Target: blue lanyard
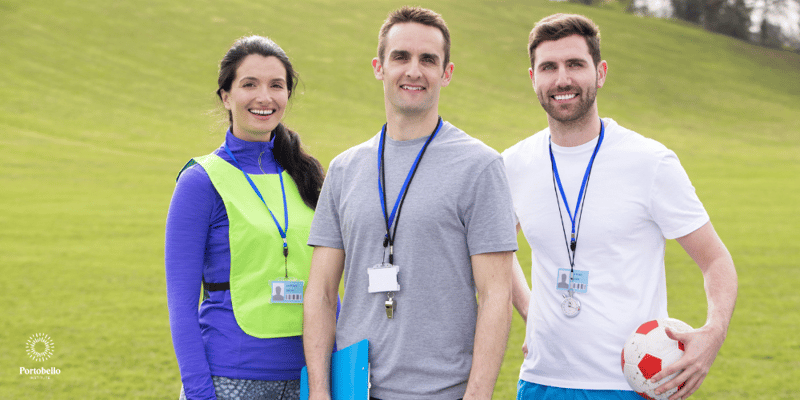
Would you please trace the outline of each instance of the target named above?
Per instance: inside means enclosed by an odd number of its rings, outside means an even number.
[[[574,265],[574,255],[577,241],[576,228],[580,223],[579,218],[576,225],[576,218],[578,218],[578,210],[580,209],[582,213],[581,203],[585,196],[585,190],[590,177],[593,164],[604,137],[604,125],[601,118],[601,129],[598,140],[585,172],[576,203],[574,215],[570,208],[563,188],[552,149],[552,138],[550,138],[549,151],[554,179],[556,182],[566,209],[567,209],[571,224],[571,238],[569,244],[569,249],[571,249],[570,260],[571,266]],[[566,231],[564,233],[566,240]]]
[[[417,156],[403,184],[393,207],[391,214],[387,215],[386,196],[383,184],[385,178],[384,157],[383,157],[386,132],[386,123],[382,128],[378,152],[378,170],[379,174],[378,185],[382,210],[386,225],[386,235],[384,241],[384,247],[389,246],[389,263],[393,265],[393,243],[396,235],[397,225],[400,223],[395,224],[395,217],[399,221],[399,215],[409,186],[416,172],[418,165],[428,146],[443,125],[441,117],[439,117],[436,128],[426,141]],[[394,232],[389,231],[394,224]]]
[[[286,196],[282,175],[283,169],[279,164],[278,167],[278,175],[280,180],[283,199],[284,213],[284,224],[285,228],[282,228],[278,221],[266,203],[260,191],[247,173],[245,172],[232,153],[229,148],[226,140],[224,148],[227,153],[236,165],[242,172],[250,185],[267,209],[273,220],[283,240],[283,252],[285,259],[288,257],[287,230],[288,232],[288,210]]]

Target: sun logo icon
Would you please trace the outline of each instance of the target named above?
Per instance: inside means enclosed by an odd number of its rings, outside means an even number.
[[[48,335],[41,333],[37,333],[30,337],[27,342],[26,347],[27,352],[30,358],[35,361],[40,362],[47,360],[53,355],[54,348],[55,346],[53,340]]]

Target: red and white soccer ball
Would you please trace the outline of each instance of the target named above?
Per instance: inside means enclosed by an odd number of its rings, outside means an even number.
[[[684,332],[692,330],[691,326],[679,320],[670,318],[648,321],[641,325],[630,335],[625,344],[622,353],[622,369],[628,383],[643,398],[653,400],[666,400],[681,387],[675,388],[659,395],[654,394],[655,389],[676,375],[677,373],[671,375],[659,382],[651,382],[650,378],[669,365],[677,361],[684,354],[684,347],[683,343],[670,339],[666,334],[665,327],[669,327],[673,332]]]

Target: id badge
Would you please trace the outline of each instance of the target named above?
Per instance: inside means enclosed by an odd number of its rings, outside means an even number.
[[[556,286],[557,290],[567,291],[571,290],[576,293],[587,293],[588,289],[588,279],[589,271],[574,270],[570,278],[571,271],[563,268],[558,270]]]
[[[387,263],[379,263],[367,270],[369,277],[368,293],[391,292],[396,292],[400,290],[398,279],[399,266]]]
[[[303,299],[304,281],[296,280],[276,280],[270,281],[271,289],[271,296],[270,303],[276,304],[303,304]]]

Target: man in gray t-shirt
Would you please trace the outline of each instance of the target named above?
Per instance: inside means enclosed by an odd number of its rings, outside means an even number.
[[[310,399],[326,399],[329,394],[328,370],[334,338],[339,349],[367,338],[370,342],[371,396],[382,400],[490,398],[503,357],[511,319],[511,259],[517,247],[512,204],[500,154],[438,117],[439,90],[448,85],[454,69],[449,60],[449,33],[440,15],[421,8],[404,8],[391,13],[381,30],[378,58],[373,60],[374,75],[384,83],[387,124],[375,137],[336,156],[329,168],[311,229],[309,244],[315,247],[305,299],[304,344],[309,373]],[[343,274],[345,291],[338,323],[335,319],[337,292]]]

